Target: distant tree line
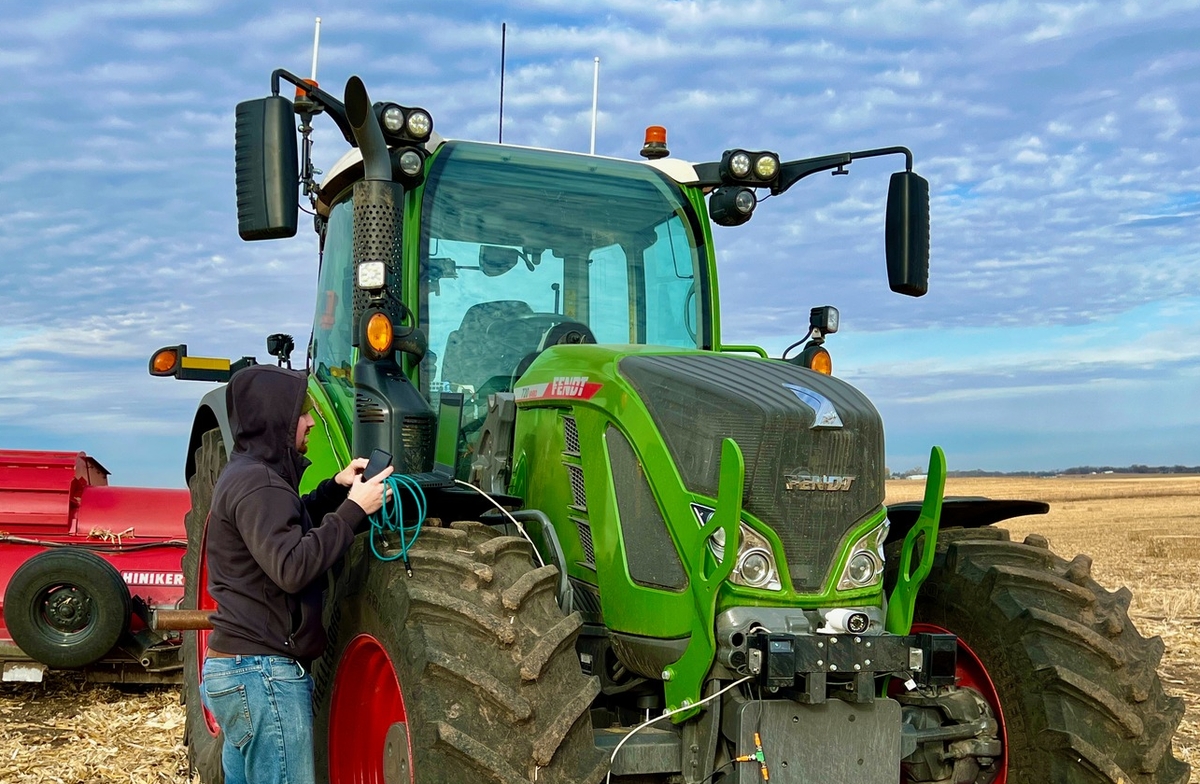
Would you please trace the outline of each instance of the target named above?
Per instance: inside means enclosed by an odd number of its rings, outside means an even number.
[[[971,470],[947,470],[947,477],[964,478],[1007,477],[1050,477],[1062,475],[1121,474],[1200,474],[1200,466],[1175,465],[1171,466],[1149,466],[1141,464],[1135,464],[1128,466],[1077,466],[1057,471],[1018,471],[1006,472],[977,469]],[[907,478],[911,476],[924,476],[926,469],[922,467],[916,467],[895,474],[888,470],[888,476],[895,478]]]
[[[1193,474],[1200,473],[1200,466],[1185,466],[1181,465],[1167,466],[1150,466],[1139,464],[1123,467],[1104,466],[1100,467],[1084,466],[1069,468],[1059,473],[1066,474],[1096,474],[1108,472],[1126,474]]]

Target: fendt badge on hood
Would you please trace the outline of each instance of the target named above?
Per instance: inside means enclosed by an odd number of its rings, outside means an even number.
[[[827,475],[812,474],[802,469],[785,476],[787,491],[849,491],[856,478],[855,476]]]

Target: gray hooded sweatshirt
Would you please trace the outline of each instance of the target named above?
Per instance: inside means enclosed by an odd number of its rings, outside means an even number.
[[[321,621],[322,576],[348,549],[367,517],[360,506],[347,499],[348,490],[329,478],[303,498],[297,493],[301,477],[310,462],[295,449],[296,430],[307,388],[304,373],[261,364],[236,373],[225,390],[234,442],[232,456],[215,485],[206,535],[208,590],[219,607],[210,617],[214,628],[208,644],[219,652],[248,655],[282,655],[306,662],[321,655],[327,640]]]

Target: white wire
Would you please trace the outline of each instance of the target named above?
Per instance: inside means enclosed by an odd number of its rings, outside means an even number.
[[[537,547],[525,529],[522,523],[514,517],[493,498],[483,490],[469,483],[454,478],[454,483],[474,490],[485,498],[512,522],[516,526],[520,533],[530,544],[540,566],[544,567],[546,565]]]
[[[610,768],[606,777],[606,784],[611,784],[612,773],[611,768],[617,754],[625,743],[636,733],[653,723],[682,712],[691,710],[716,698],[735,687],[751,680],[753,676],[747,676],[739,680],[734,681],[715,693],[702,699],[695,703],[668,711],[635,727],[618,743],[610,757]]]

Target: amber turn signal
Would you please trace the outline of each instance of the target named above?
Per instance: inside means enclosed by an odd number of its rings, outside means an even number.
[[[831,356],[827,350],[823,348],[817,348],[806,358],[808,367],[813,371],[827,375],[832,375],[832,363]]]
[[[378,311],[370,315],[366,328],[366,338],[368,346],[374,354],[381,356],[390,351],[393,343],[394,336],[392,322],[386,314]]]
[[[151,360],[151,373],[157,375],[171,375],[175,370],[179,362],[179,352],[176,347],[167,348],[161,349],[154,354]]]

